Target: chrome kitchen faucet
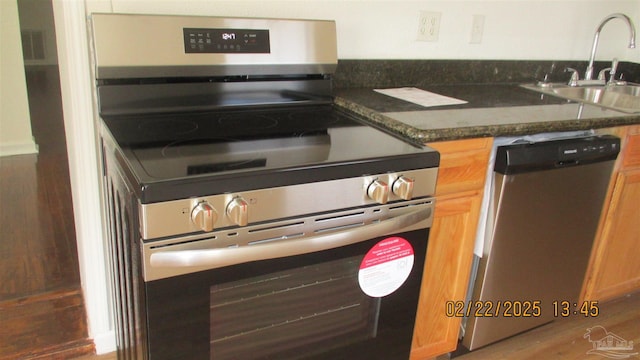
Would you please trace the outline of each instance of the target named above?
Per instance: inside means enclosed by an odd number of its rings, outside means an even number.
[[[588,66],[586,70],[584,80],[592,80],[593,72],[593,65],[598,44],[599,38],[600,33],[606,23],[611,20],[615,18],[621,19],[627,23],[630,32],[630,36],[628,48],[632,49],[635,48],[635,41],[636,31],[633,23],[631,19],[626,15],[619,13],[614,13],[604,18],[601,22],[597,28],[595,33],[589,61]]]

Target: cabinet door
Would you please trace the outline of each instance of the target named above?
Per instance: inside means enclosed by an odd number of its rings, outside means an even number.
[[[618,174],[603,228],[601,244],[596,251],[594,264],[590,272],[592,278],[588,279],[587,288],[584,296],[585,300],[609,300],[640,289],[640,263],[638,259],[640,255],[640,187],[640,169],[623,171]]]
[[[438,197],[436,204],[433,224],[431,229],[422,284],[422,288],[414,332],[411,359],[425,359],[433,357],[455,350],[457,343],[461,318],[446,317],[446,301],[464,300],[468,284],[473,253],[473,247],[481,201],[481,192],[471,192],[461,197]]]

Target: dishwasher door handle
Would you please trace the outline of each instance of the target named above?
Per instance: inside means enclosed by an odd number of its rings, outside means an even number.
[[[205,249],[197,250],[162,251],[151,254],[149,263],[152,268],[177,268],[194,267],[210,269],[214,269],[226,266],[261,260],[280,258],[331,249],[366,241],[384,235],[394,233],[414,225],[430,217],[432,213],[432,207],[427,207],[372,224],[347,230],[308,237],[277,241],[268,244],[252,245],[230,248]]]

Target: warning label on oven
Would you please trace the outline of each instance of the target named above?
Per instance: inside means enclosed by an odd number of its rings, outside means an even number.
[[[398,289],[406,280],[409,276],[414,263],[414,252],[410,243],[405,239],[398,237],[391,237],[378,242],[365,256],[360,265],[358,276],[359,284],[364,293],[372,297],[383,297],[392,293]]]

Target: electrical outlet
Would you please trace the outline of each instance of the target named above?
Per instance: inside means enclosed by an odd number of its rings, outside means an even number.
[[[418,41],[437,42],[438,40],[441,17],[441,12],[421,11],[419,18],[419,22],[417,38]]]
[[[485,15],[473,15],[471,31],[470,40],[470,44],[480,44],[482,41],[483,31],[485,20]]]

